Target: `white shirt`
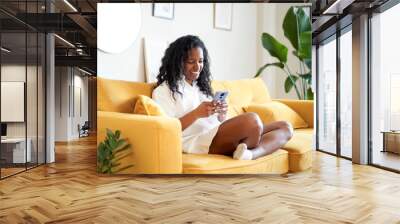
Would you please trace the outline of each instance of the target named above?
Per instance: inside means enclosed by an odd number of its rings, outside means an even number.
[[[172,96],[172,92],[166,82],[163,83],[155,89],[152,94],[152,98],[160,105],[169,116],[177,118],[181,118],[182,117],[196,108],[204,101],[211,101],[212,99],[201,92],[196,82],[193,82],[193,86],[188,83],[184,80],[178,81],[178,89],[183,94],[175,93],[175,101]],[[198,119],[184,130],[182,134],[183,139],[182,143],[183,143],[182,147],[184,152],[202,154],[208,153],[211,142],[217,131],[220,124],[216,113],[208,117]]]

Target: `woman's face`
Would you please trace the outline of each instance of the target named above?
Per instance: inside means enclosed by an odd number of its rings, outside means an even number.
[[[202,48],[198,47],[197,48],[193,48],[189,50],[187,59],[184,63],[184,72],[185,78],[191,85],[193,81],[197,80],[203,68],[203,52]]]

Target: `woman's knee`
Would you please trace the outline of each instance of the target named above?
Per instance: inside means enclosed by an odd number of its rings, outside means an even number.
[[[293,132],[293,127],[291,123],[286,121],[281,121],[280,123],[281,129],[285,131],[286,135],[288,140],[292,138],[293,134],[294,130]]]
[[[246,125],[250,130],[250,131],[254,133],[258,133],[258,135],[261,135],[263,130],[263,124],[261,120],[257,114],[252,112],[248,113],[245,113],[244,115],[246,118]]]

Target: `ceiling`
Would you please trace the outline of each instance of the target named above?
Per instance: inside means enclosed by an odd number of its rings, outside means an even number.
[[[10,58],[21,58],[26,54],[28,59],[32,57],[39,48],[40,51],[44,47],[42,43],[37,44],[33,35],[28,35],[26,41],[25,36],[25,31],[37,33],[51,32],[58,35],[55,39],[55,60],[56,66],[78,66],[95,74],[97,69],[97,3],[114,2],[141,2],[130,0],[32,0],[0,0],[0,22],[2,33],[2,45],[13,50],[7,57]],[[270,0],[262,2],[287,2],[300,3],[309,2],[309,0]],[[25,41],[29,43],[25,49]]]
[[[37,33],[51,32],[57,34],[55,38],[55,60],[56,66],[78,66],[96,75],[97,59],[96,57],[97,53],[97,34],[96,30],[97,24],[97,2],[107,2],[109,1],[91,0],[47,0],[47,5],[45,0],[0,0],[0,21],[2,33],[2,45],[13,50],[2,59],[6,59],[15,61],[22,56],[27,55],[28,60],[36,55],[36,51],[44,49],[44,44],[37,42]],[[28,34],[25,39],[25,31]]]

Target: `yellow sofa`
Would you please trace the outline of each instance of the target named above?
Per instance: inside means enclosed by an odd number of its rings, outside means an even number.
[[[132,155],[121,161],[121,167],[132,163],[134,166],[121,172],[127,174],[245,174],[280,174],[305,170],[311,167],[312,161],[313,109],[313,101],[287,100],[278,100],[297,112],[307,123],[309,128],[295,129],[292,139],[281,149],[269,155],[250,161],[235,160],[228,156],[207,154],[205,155],[183,154],[181,147],[181,127],[179,119],[162,116],[152,116],[133,114],[133,109],[137,95],[151,96],[154,84],[112,80],[98,78],[97,82],[98,100],[98,121],[97,142],[104,141],[106,129],[121,130],[122,138],[127,138],[133,149]],[[267,88],[261,79],[247,79],[231,81],[213,81],[212,85],[214,90],[228,90],[230,94],[227,100],[229,106],[228,117],[232,117],[245,112],[243,108],[250,104],[258,103],[262,104],[271,101]]]

